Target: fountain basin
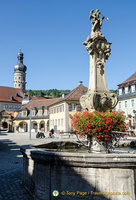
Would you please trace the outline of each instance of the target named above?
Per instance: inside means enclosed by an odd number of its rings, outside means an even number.
[[[23,155],[23,183],[26,188],[34,195],[34,200],[63,200],[77,200],[81,199],[88,200],[92,199],[97,200],[121,200],[119,199],[128,200],[135,200],[136,188],[136,154],[109,154],[101,153],[97,154],[93,153],[79,153],[57,152],[49,152],[42,149],[37,149],[27,146],[20,149]],[[53,196],[53,191],[59,192],[59,196]]]

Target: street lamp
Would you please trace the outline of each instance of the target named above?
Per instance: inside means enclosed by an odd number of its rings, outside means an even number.
[[[29,138],[31,141],[31,106],[30,108],[30,119],[29,132]]]

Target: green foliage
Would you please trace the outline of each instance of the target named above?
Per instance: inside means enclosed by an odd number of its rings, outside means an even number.
[[[115,90],[111,89],[110,92],[117,94],[117,90]]]
[[[69,90],[60,90],[54,89],[50,89],[48,90],[26,90],[26,94],[32,96],[36,96],[47,97],[51,96],[52,97],[60,97],[63,95],[61,94],[68,93],[71,91]],[[112,92],[117,94],[117,90],[109,90]]]
[[[48,90],[26,90],[26,94],[32,96],[36,96],[47,97],[51,96],[52,97],[61,97],[63,93],[67,93],[71,91],[69,90],[60,90],[54,89],[50,89]]]
[[[89,113],[86,111],[84,112],[78,112],[73,116],[72,123],[72,127],[74,131],[75,131],[80,135],[93,136],[95,137],[97,142],[102,143],[103,143],[103,145],[107,146],[108,143],[113,143],[113,141],[117,141],[122,137],[124,136],[124,132],[126,128],[125,117],[123,113],[121,112],[109,112],[111,111],[103,112],[95,111],[91,113]]]

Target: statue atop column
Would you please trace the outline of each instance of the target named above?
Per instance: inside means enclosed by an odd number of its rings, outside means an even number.
[[[100,13],[99,9],[95,10],[97,11],[91,10],[90,15],[90,20],[92,20],[92,24],[91,35],[88,35],[87,39],[86,40],[83,44],[85,45],[90,57],[90,71],[89,88],[87,94],[82,96],[80,99],[80,103],[84,110],[88,110],[90,112],[95,110],[104,111],[109,110],[107,109],[112,109],[116,106],[117,102],[117,95],[113,93],[110,93],[107,86],[105,75],[105,61],[109,58],[111,50],[110,48],[111,44],[111,43],[107,41],[103,34],[102,36],[101,29],[102,24],[104,17],[107,21],[109,19],[102,15],[102,18],[100,18]]]
[[[104,15],[101,19],[99,15],[101,14],[98,8],[94,13],[94,10],[91,10],[90,13],[90,18],[89,16],[90,20],[93,19],[92,22],[92,24],[91,37],[95,36],[96,32],[97,33],[99,34],[101,29],[103,19],[105,18]]]

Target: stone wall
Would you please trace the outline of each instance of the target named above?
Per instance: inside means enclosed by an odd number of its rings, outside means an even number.
[[[23,182],[25,186],[33,195],[34,193],[35,200],[53,200],[57,199],[58,200],[81,200],[79,199],[88,200],[135,200],[136,186],[136,154],[103,154],[85,153],[87,154],[79,153],[68,153],[62,152],[58,153],[46,152],[41,150],[29,149],[22,148],[21,151],[24,157],[23,168]],[[52,194],[55,190],[59,191],[59,195],[55,198]]]

